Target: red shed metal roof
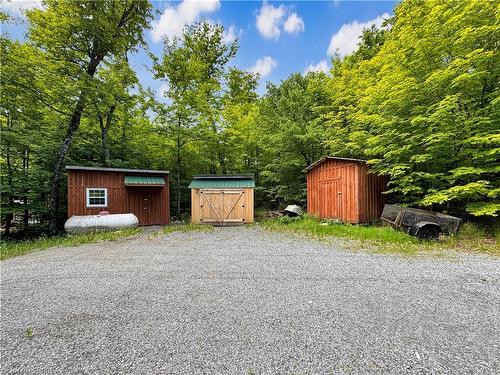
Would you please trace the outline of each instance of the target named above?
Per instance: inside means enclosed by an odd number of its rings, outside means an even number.
[[[319,165],[328,160],[333,160],[348,161],[360,163],[366,163],[366,160],[353,158],[349,158],[332,156],[324,156],[304,169],[302,172],[307,172],[312,169]]]

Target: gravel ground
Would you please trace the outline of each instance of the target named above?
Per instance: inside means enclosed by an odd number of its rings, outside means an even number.
[[[430,256],[404,257],[343,250],[342,242],[327,243],[240,227],[215,229],[214,233],[177,233],[167,236],[144,235],[115,242],[46,250],[1,262],[1,372],[57,374],[88,373],[158,374],[231,373],[237,374],[402,373],[491,374],[500,372],[500,260],[491,257],[467,255],[439,258]]]

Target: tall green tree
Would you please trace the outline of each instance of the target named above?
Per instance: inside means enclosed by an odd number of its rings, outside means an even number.
[[[47,125],[46,119],[47,113],[33,101],[30,94],[16,83],[25,77],[29,68],[29,62],[35,55],[33,49],[20,43],[11,41],[4,37],[0,37],[2,74],[0,80],[2,91],[0,98],[0,117],[2,144],[0,164],[1,176],[1,213],[6,235],[9,235],[14,217],[22,216],[23,232],[27,231],[31,211],[36,210],[40,215],[46,211],[41,203],[46,185],[44,181],[49,177],[44,172],[43,165],[51,149],[51,137],[54,133]]]
[[[164,80],[166,85],[165,95],[167,99],[167,104],[159,108],[160,115],[157,121],[167,134],[173,138],[173,151],[176,155],[174,168],[176,175],[176,207],[177,217],[181,216],[183,181],[185,177],[183,167],[183,153],[187,145],[193,142],[203,140],[199,147],[206,150],[210,154],[209,161],[211,165],[210,172],[216,173],[219,162],[224,173],[224,159],[219,145],[218,130],[222,105],[222,86],[226,65],[236,52],[237,46],[236,42],[225,45],[223,38],[224,27],[204,21],[186,27],[181,36],[165,40],[163,54],[160,60],[153,56],[155,77]]]
[[[328,97],[324,88],[326,83],[318,84],[325,81],[327,77],[324,73],[310,73],[307,75],[293,74],[279,85],[268,83],[267,91],[260,104],[260,116],[258,120],[259,125],[260,141],[265,151],[265,162],[262,167],[261,182],[268,198],[274,204],[281,204],[289,202],[304,204],[306,195],[305,178],[302,170],[325,153],[325,133],[323,125],[314,109],[326,105]]]
[[[224,161],[224,170],[228,173],[253,173],[258,180],[260,170],[259,168],[260,152],[261,148],[258,140],[257,119],[259,115],[259,108],[258,97],[256,91],[258,84],[258,76],[252,73],[242,71],[234,67],[229,69],[226,75],[226,89],[223,99],[223,108],[221,112],[222,121],[218,127],[218,135],[221,157]]]
[[[135,73],[130,67],[126,58],[119,58],[105,64],[102,70],[98,73],[97,78],[96,92],[92,99],[93,103],[89,112],[98,120],[101,137],[101,145],[102,161],[104,165],[108,166],[112,165],[108,136],[113,122],[117,122],[117,117],[121,114],[126,117],[127,109],[134,106],[136,99],[136,95],[133,95],[129,92],[139,83]]]
[[[151,18],[151,4],[145,0],[127,0],[123,1],[113,0],[91,2],[70,0],[61,1],[47,0],[45,9],[36,9],[27,12],[29,27],[28,37],[30,42],[45,53],[38,72],[46,77],[45,86],[35,88],[40,94],[40,99],[53,104],[53,99],[50,93],[55,92],[65,109],[65,115],[69,115],[67,119],[66,133],[59,147],[54,162],[53,176],[51,180],[49,206],[51,230],[55,232],[58,227],[59,192],[65,157],[79,127],[82,115],[95,89],[95,75],[104,59],[119,56],[143,43],[143,30],[149,26]]]
[[[325,120],[330,129],[329,144],[332,152],[338,155],[364,157],[369,159],[376,172],[390,176],[390,192],[395,200],[461,214],[465,212],[475,216],[497,216],[499,208],[499,114],[498,110],[499,56],[498,42],[500,34],[498,3],[477,1],[460,1],[438,2],[422,0],[403,2],[397,6],[390,28],[382,32],[366,31],[358,52],[334,63],[333,77],[329,84],[331,104]]]

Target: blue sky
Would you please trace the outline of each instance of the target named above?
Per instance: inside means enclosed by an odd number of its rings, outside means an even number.
[[[153,1],[153,5],[157,11],[151,30],[146,32],[146,39],[150,50],[157,55],[161,55],[163,35],[174,35],[179,32],[184,24],[206,19],[221,24],[225,27],[228,41],[238,37],[240,47],[237,55],[231,64],[241,69],[260,73],[262,77],[259,91],[263,93],[265,81],[279,82],[294,72],[302,73],[308,69],[325,70],[329,68],[331,56],[335,51],[342,56],[356,49],[357,37],[363,28],[372,24],[379,24],[392,13],[396,3],[391,1],[255,1],[185,0],[183,1]],[[156,92],[160,92],[161,82],[154,80],[146,68],[152,65],[144,51],[138,51],[130,60],[138,74],[141,83]],[[14,1],[10,3],[1,3],[0,8],[22,19],[22,9],[41,5],[38,1]],[[11,36],[21,39],[26,29],[25,22],[14,25],[2,25],[2,32],[8,32]]]

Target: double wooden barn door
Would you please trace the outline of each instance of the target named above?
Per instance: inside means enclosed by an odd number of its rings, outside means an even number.
[[[222,190],[202,189],[200,192],[200,221],[204,223],[219,224],[236,224],[245,222],[245,190]]]

